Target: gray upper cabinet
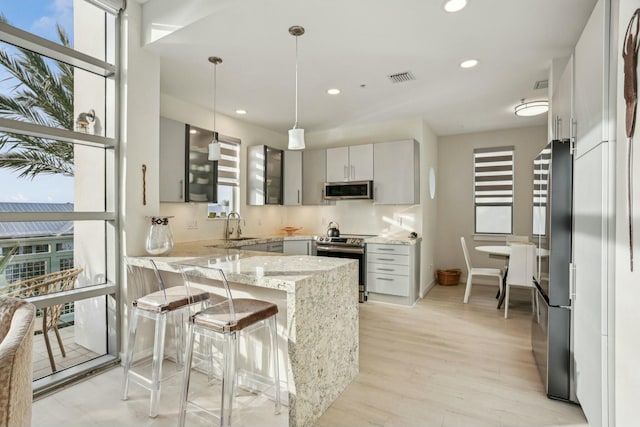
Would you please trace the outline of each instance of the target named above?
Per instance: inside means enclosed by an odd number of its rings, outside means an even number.
[[[302,201],[302,151],[288,150],[284,152],[284,193],[283,197],[284,205],[300,205]]]
[[[247,148],[247,205],[267,205],[265,204],[279,205],[283,205],[283,150],[277,149],[263,145],[252,146]]]
[[[326,150],[326,176],[327,182],[360,181],[369,180],[373,180],[373,144],[364,144],[345,147],[331,148]]]
[[[373,179],[374,187],[374,202],[381,204],[416,204],[420,202],[419,187],[420,172],[419,167],[419,144],[414,140],[404,140],[374,144],[374,175]]]
[[[185,156],[186,124],[160,116],[160,123],[159,166],[160,170],[159,177],[159,194],[161,202],[185,202]]]
[[[215,167],[216,163],[208,160],[208,145],[212,139],[214,132],[166,118],[160,117],[159,190],[160,202],[214,202],[216,197],[215,176]]]
[[[327,181],[326,176],[326,159],[327,149],[314,149],[312,150],[306,150],[302,151],[303,178],[302,205],[320,205],[329,204],[324,199],[324,183]]]

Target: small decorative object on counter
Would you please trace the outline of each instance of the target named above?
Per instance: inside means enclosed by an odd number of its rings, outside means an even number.
[[[446,270],[437,270],[437,274],[438,284],[445,286],[456,285],[460,282],[461,270],[459,269],[448,269]]]
[[[169,223],[169,217],[150,217],[151,221],[150,226],[145,245],[145,249],[149,255],[166,255],[173,249],[174,245],[173,237]]]
[[[292,236],[295,232],[304,229],[301,227],[285,227],[281,229],[287,233],[287,236]]]
[[[418,236],[419,235],[415,232],[411,232],[409,236],[407,237],[411,239],[416,239]]]

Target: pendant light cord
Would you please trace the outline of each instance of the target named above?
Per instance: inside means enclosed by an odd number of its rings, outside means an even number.
[[[295,37],[296,45],[296,54],[295,75],[295,122],[293,128],[294,129],[298,128],[297,127],[298,121],[298,36]]]
[[[217,82],[217,64],[214,64],[214,94],[213,98],[214,104],[213,102],[214,110],[213,130],[214,132],[214,141],[217,140],[216,135],[216,108],[217,88],[216,86]]]

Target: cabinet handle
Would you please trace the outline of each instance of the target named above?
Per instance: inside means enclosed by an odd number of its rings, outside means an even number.
[[[376,280],[389,281],[393,281],[395,280],[387,278],[381,277],[377,277]]]
[[[375,270],[382,271],[394,271],[394,269],[384,268],[378,268]]]
[[[395,251],[395,249],[391,248],[379,248],[379,250],[386,251]]]
[[[393,261],[393,259],[385,258],[378,258],[378,260],[383,261]]]
[[[346,180],[348,178],[347,165],[344,165],[343,172],[343,178]]]
[[[297,202],[299,205],[300,201],[300,189],[298,189],[297,192]]]
[[[179,199],[184,199],[184,180],[180,179],[182,180],[179,180],[180,191],[179,194]]]

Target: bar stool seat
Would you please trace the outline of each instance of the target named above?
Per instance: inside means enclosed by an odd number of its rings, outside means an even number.
[[[264,321],[269,328],[272,360],[273,361],[275,413],[280,414],[280,388],[277,337],[277,305],[266,301],[244,298],[232,298],[229,286],[223,271],[212,267],[204,267],[182,266],[184,281],[188,289],[195,282],[202,284],[203,279],[224,292],[228,298],[214,302],[204,309],[190,316],[188,339],[186,349],[182,396],[180,403],[178,426],[182,427],[185,425],[187,406],[191,404],[203,410],[208,411],[196,402],[188,401],[195,336],[214,337],[223,337],[222,366],[222,383],[221,402],[219,414],[221,427],[230,427],[236,383],[236,362],[238,347],[238,335],[244,331],[253,330],[252,326]]]
[[[184,349],[185,335],[184,326],[187,320],[189,306],[207,304],[211,297],[207,291],[189,289],[183,285],[167,287],[166,282],[153,260],[149,258],[125,258],[128,274],[128,289],[129,295],[136,299],[132,300],[129,323],[129,335],[124,360],[124,376],[122,394],[122,400],[128,400],[129,383],[131,381],[151,391],[149,417],[156,417],[158,413],[162,375],[162,365],[164,358],[165,336],[167,319],[171,314],[174,319],[176,335],[176,363],[179,370],[184,364]],[[155,329],[151,367],[151,377],[132,369],[133,363],[133,355],[138,324],[141,317],[155,321]],[[182,275],[178,271],[175,276],[182,282]]]

